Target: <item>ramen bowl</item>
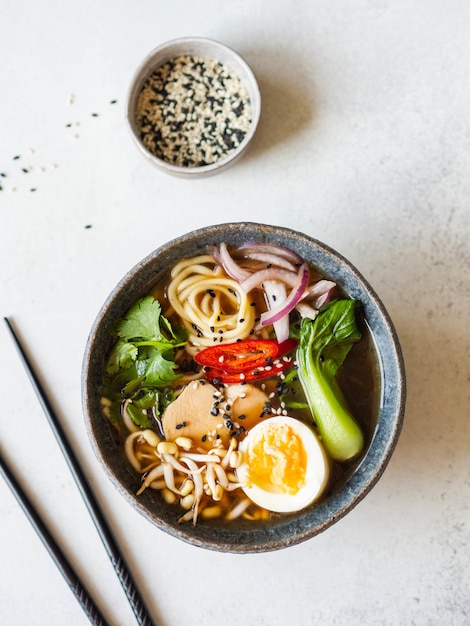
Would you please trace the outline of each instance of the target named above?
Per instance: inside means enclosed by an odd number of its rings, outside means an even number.
[[[261,109],[261,97],[256,78],[247,63],[237,52],[220,42],[200,37],[187,37],[169,41],[158,46],[147,55],[135,72],[129,90],[127,104],[127,117],[128,127],[139,150],[151,163],[164,172],[184,178],[199,178],[215,174],[234,164],[246,150],[257,128]]]
[[[330,527],[350,512],[372,489],[384,472],[399,438],[404,416],[405,398],[405,376],[403,359],[398,339],[390,318],[376,293],[355,267],[336,251],[310,236],[282,227],[253,223],[233,223],[210,226],[179,237],[159,247],[128,272],[113,290],[99,312],[90,333],[84,356],[82,376],[82,398],[86,426],[92,446],[110,480],[131,506],[162,531],[195,546],[224,552],[243,553],[265,552],[288,547],[312,538]],[[149,488],[136,496],[141,480],[122,453],[122,444],[115,429],[104,416],[101,407],[103,370],[113,342],[108,330],[116,320],[122,318],[136,300],[151,293],[159,278],[181,259],[206,253],[206,245],[216,245],[224,242],[231,247],[248,242],[261,242],[283,246],[295,251],[324,275],[336,283],[346,296],[360,302],[364,321],[377,364],[377,374],[374,379],[374,423],[366,442],[366,449],[358,464],[321,499],[298,512],[274,516],[266,521],[235,520],[230,522],[222,520],[202,520],[195,524],[178,522],[179,515],[174,506],[166,503],[158,492]]]

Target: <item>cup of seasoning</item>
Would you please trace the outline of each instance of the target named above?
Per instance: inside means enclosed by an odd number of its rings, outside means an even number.
[[[189,178],[211,175],[220,171],[236,161],[246,149],[255,132],[260,117],[261,99],[257,81],[251,69],[235,51],[221,43],[206,38],[193,37],[176,39],[159,46],[149,53],[135,73],[129,91],[127,107],[127,121],[132,135],[140,151],[155,165],[168,173]]]

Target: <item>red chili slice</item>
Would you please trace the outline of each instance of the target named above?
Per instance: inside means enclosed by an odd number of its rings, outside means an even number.
[[[204,349],[197,353],[194,358],[197,363],[203,366],[217,369],[227,373],[235,373],[244,372],[268,365],[273,362],[276,358],[280,358],[295,348],[297,341],[293,339],[288,339],[282,343],[269,339],[257,339],[253,340],[245,340],[237,342],[224,344],[218,344]]]
[[[265,366],[244,371],[234,372],[228,372],[215,368],[207,366],[204,367],[204,372],[207,379],[215,384],[220,383],[230,384],[254,382],[274,376],[293,365],[293,360],[287,359],[285,360],[277,360],[272,364]]]

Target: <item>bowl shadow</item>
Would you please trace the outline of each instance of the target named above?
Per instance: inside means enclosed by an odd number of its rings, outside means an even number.
[[[274,76],[266,73],[258,76],[258,83],[261,95],[261,114],[257,130],[251,144],[246,158],[250,159],[257,158],[262,154],[278,147],[285,143],[301,132],[306,127],[311,124],[315,116],[315,107],[311,95],[303,89],[295,86],[297,81],[294,81],[294,85],[289,86],[289,79],[280,75]]]

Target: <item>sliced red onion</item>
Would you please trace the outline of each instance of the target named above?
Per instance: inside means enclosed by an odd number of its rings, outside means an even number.
[[[269,269],[260,270],[252,273],[241,282],[241,286],[247,293],[256,287],[260,286],[267,281],[274,280],[282,282],[292,287],[294,287],[296,283],[298,274],[281,268],[267,268]]]
[[[251,251],[244,254],[245,258],[261,261],[267,264],[289,270],[293,272],[297,272],[298,268],[292,263],[288,260],[278,255],[268,253],[260,252],[251,252]]]
[[[264,284],[266,302],[269,309],[273,309],[286,301],[287,297],[287,292],[285,284],[282,282],[272,280],[274,281],[266,281]],[[288,339],[289,335],[289,319],[288,314],[273,323],[274,330],[279,344]]]
[[[251,274],[250,272],[240,267],[231,256],[225,243],[221,243],[218,249],[215,247],[208,247],[207,251],[214,259],[217,263],[221,264],[228,275],[241,283],[244,279],[248,278]]]
[[[300,264],[303,262],[303,259],[293,251],[287,248],[273,244],[258,242],[254,243],[246,243],[239,245],[237,249],[245,251],[245,250],[249,249],[256,252],[263,252],[278,255],[290,260],[295,263]]]
[[[208,245],[207,247],[206,245],[206,250],[207,254],[211,256],[216,263],[220,266],[222,266],[222,261],[218,246],[212,245]]]
[[[315,305],[316,309],[320,309],[323,306],[329,301],[331,294],[331,290],[328,291],[320,296],[319,296],[315,302]]]
[[[309,270],[308,266],[305,262],[299,269],[297,280],[290,293],[284,301],[277,306],[265,312],[261,315],[260,322],[261,326],[265,326],[276,322],[285,316],[286,316],[295,308],[306,288],[309,278]]]
[[[308,304],[302,301],[297,304],[295,308],[301,316],[302,318],[306,318],[315,319],[319,312],[319,310]]]
[[[324,279],[321,279],[307,288],[305,294],[304,298],[317,295],[317,296],[322,295],[332,290],[336,286],[335,282]]]
[[[319,309],[327,303],[330,299],[331,295],[333,291],[336,286],[336,283],[326,280],[320,280],[310,288],[306,291],[309,291],[309,296],[305,299],[309,299],[313,296],[317,296],[314,305],[316,309]]]

